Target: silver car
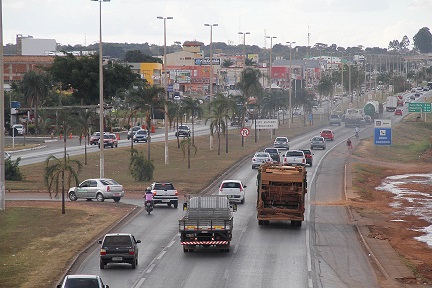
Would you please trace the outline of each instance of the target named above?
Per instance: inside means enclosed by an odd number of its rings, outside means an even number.
[[[310,149],[312,150],[317,148],[326,149],[326,142],[324,138],[320,136],[315,136],[317,137],[313,137],[310,141]]]
[[[95,178],[93,179],[88,179],[82,182],[79,186],[70,188],[68,192],[68,196],[71,201],[75,201],[81,198],[89,200],[94,199],[102,203],[106,199],[112,199],[116,202],[120,202],[120,198],[124,196],[123,186],[112,179],[106,178]]]
[[[289,150],[289,141],[288,137],[276,137],[274,141],[274,148],[280,148],[284,149]]]
[[[273,162],[273,159],[272,159],[270,154],[266,152],[256,152],[252,159],[252,169],[258,168],[261,165],[265,163],[269,163]]]

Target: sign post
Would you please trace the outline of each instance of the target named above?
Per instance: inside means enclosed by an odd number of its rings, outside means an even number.
[[[241,136],[245,137],[249,136],[250,132],[251,131],[247,128],[242,128],[240,131]]]
[[[392,144],[392,137],[391,120],[387,119],[375,119],[374,121],[375,125],[374,132],[374,144],[378,146],[391,146]]]

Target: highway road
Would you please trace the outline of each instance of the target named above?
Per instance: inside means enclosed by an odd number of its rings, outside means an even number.
[[[234,215],[234,229],[231,253],[221,253],[211,248],[196,249],[195,253],[184,253],[179,241],[178,222],[182,214],[181,210],[158,205],[150,216],[141,211],[125,225],[112,232],[133,233],[137,239],[141,239],[138,269],[132,270],[128,264],[110,264],[103,270],[99,270],[99,247],[95,247],[83,255],[82,263],[77,269],[75,273],[98,274],[112,287],[270,287],[298,287],[358,287],[360,282],[365,287],[377,287],[375,273],[359,240],[354,226],[349,224],[350,220],[347,208],[333,204],[343,198],[343,174],[345,159],[348,154],[345,144],[346,138],[353,135],[353,129],[333,126],[337,140],[327,142],[327,150],[314,150],[314,166],[308,168],[309,190],[307,196],[307,218],[301,229],[291,227],[290,223],[271,223],[267,226],[258,226],[255,207],[256,201],[256,170],[251,169],[250,159],[245,159],[236,170],[225,176],[225,179],[241,179],[246,185],[246,203],[238,206],[238,210]],[[315,131],[296,138],[291,141],[291,148],[309,148],[309,139],[319,132]],[[372,135],[372,128],[362,131],[363,136]],[[217,192],[217,185],[210,190]],[[141,201],[132,203],[142,206]]]
[[[355,129],[333,126],[336,141],[327,141],[327,150],[313,150],[314,166],[308,168],[308,188],[306,214],[306,219],[301,228],[294,228],[288,223],[281,222],[263,226],[258,226],[255,207],[256,199],[256,170],[251,169],[250,159],[243,160],[238,167],[223,178],[240,179],[247,185],[245,205],[238,205],[238,210],[234,215],[234,229],[231,251],[227,253],[221,253],[210,248],[196,249],[194,253],[184,253],[179,241],[178,222],[182,214],[181,210],[158,205],[150,216],[142,210],[123,225],[112,232],[123,232],[132,233],[141,241],[138,267],[133,271],[127,264],[110,264],[102,271],[99,267],[99,247],[95,244],[81,255],[73,273],[94,274],[100,275],[111,288],[122,287],[138,288],[145,287],[378,287],[376,276],[368,255],[360,242],[355,228],[350,222],[350,216],[347,208],[337,203],[344,198],[344,166],[348,153],[345,142],[348,137],[352,138],[355,146],[359,141],[352,137]],[[44,153],[63,153],[62,148],[19,152],[23,164],[37,161],[38,157],[45,159]],[[309,148],[309,139],[317,135],[319,131],[314,131],[297,137],[291,141],[291,149],[302,148]],[[373,125],[362,129],[360,138],[373,136]],[[83,146],[68,147],[68,153],[72,155],[83,152]],[[402,118],[386,112],[383,118],[389,118],[396,122]],[[124,199],[142,208],[142,200]],[[120,145],[130,145],[130,141],[122,140]],[[208,128],[203,128],[202,133],[208,133]],[[218,187],[214,186],[210,190],[216,192]],[[155,139],[164,135],[154,135]],[[403,113],[407,112],[406,104]],[[93,146],[89,149],[99,149]]]

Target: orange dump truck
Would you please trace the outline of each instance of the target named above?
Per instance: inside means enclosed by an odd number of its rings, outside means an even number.
[[[307,175],[306,168],[302,166],[286,166],[279,164],[264,164],[260,166],[257,177],[258,192],[257,203],[257,216],[259,225],[267,225],[271,221],[291,221],[292,226],[300,227],[304,219],[305,205],[305,195],[307,192]]]

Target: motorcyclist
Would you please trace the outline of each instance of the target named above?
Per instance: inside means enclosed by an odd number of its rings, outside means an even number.
[[[360,130],[358,126],[356,126],[355,129],[355,137],[358,138],[359,138],[359,134]]]
[[[153,194],[151,190],[152,189],[147,188],[145,191],[145,203],[150,202],[151,204],[152,207],[154,204],[153,198]]]

